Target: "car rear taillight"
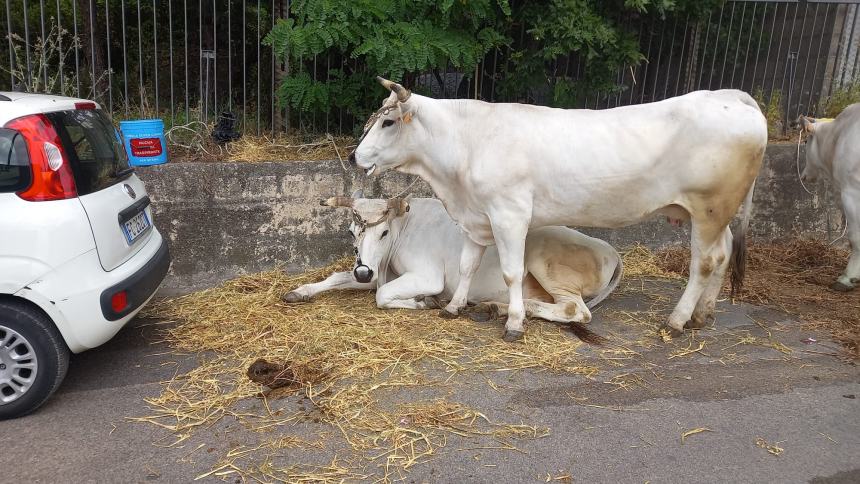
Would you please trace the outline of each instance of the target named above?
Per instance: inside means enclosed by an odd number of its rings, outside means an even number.
[[[43,114],[34,114],[15,119],[7,123],[5,127],[19,131],[28,145],[32,175],[31,185],[25,190],[18,192],[18,196],[25,200],[32,201],[47,201],[73,198],[77,196],[76,186],[70,164],[64,151],[58,134],[48,118]]]
[[[116,313],[120,313],[127,308],[128,304],[127,291],[123,290],[114,294],[111,298],[111,306],[112,310]]]
[[[78,102],[76,103],[75,104],[75,109],[80,110],[95,110],[97,105],[93,102]]]

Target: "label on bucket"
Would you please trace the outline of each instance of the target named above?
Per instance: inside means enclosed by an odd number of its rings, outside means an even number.
[[[163,151],[161,142],[159,138],[140,138],[136,139],[130,139],[130,146],[132,155],[138,157],[152,157],[161,155]]]

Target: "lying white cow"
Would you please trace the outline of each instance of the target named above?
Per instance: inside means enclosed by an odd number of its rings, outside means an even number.
[[[447,214],[441,202],[435,199],[389,200],[336,197],[322,202],[325,206],[350,208],[353,212],[353,222],[350,226],[358,259],[353,272],[336,272],[321,282],[301,286],[282,297],[288,303],[307,301],[321,292],[343,289],[376,289],[376,301],[379,308],[438,309],[435,296],[449,300],[458,284],[458,263],[465,236]],[[621,258],[612,245],[565,227],[543,227],[528,234],[525,248],[526,280],[525,285],[526,311],[529,315],[557,322],[587,323],[591,318],[590,310],[609,295],[618,284],[622,271]],[[467,300],[474,303],[494,303],[476,311],[485,315],[489,311],[506,314],[507,305],[496,302],[505,300],[507,289],[503,279],[497,253],[490,249],[477,270]]]
[[[668,333],[679,336],[686,327],[701,327],[713,318],[715,304],[729,260],[732,237],[728,225],[746,198],[745,213],[732,255],[734,288],[742,282],[745,257],[744,235],[748,225],[754,181],[758,174],[767,142],[767,123],[756,102],[747,94],[736,90],[702,91],[654,103],[596,111],[556,109],[522,104],[492,104],[480,101],[433,99],[413,94],[398,84],[379,78],[392,93],[365,126],[365,132],[351,159],[371,176],[392,169],[420,176],[427,182],[468,237],[460,257],[460,283],[444,312],[455,317],[466,303],[469,285],[487,246],[497,245],[503,274],[510,291],[505,340],[512,341],[522,336],[525,235],[534,228],[552,225],[623,227],[659,214],[691,223],[691,269],[688,285],[668,321]]]
[[[840,291],[851,291],[860,280],[860,103],[848,106],[832,122],[816,123],[814,118],[801,117],[803,128],[809,135],[806,147],[806,163],[802,176],[803,180],[814,181],[822,177],[830,180],[840,201],[847,225],[846,232],[852,248],[850,259],[844,272],[831,287]]]

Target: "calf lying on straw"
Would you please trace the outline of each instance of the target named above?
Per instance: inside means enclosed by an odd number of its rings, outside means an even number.
[[[288,303],[308,301],[317,294],[330,290],[359,289],[377,289],[376,301],[379,308],[433,309],[440,307],[440,299],[450,299],[459,281],[459,256],[466,236],[448,215],[441,202],[435,199],[392,200],[364,199],[357,194],[352,197],[335,197],[321,202],[323,206],[351,208],[354,216],[349,230],[353,238],[357,260],[353,272],[336,272],[321,282],[303,285],[284,295],[283,300]],[[570,228],[553,226],[536,229],[529,233],[525,249],[525,279],[523,285],[527,313],[531,316],[557,322],[569,323],[580,338],[595,342],[599,339],[580,325],[591,320],[590,310],[607,297],[617,286],[622,274],[621,258],[615,249],[604,241],[587,236]],[[473,319],[484,320],[507,314],[507,304],[498,302],[506,299],[508,289],[503,277],[497,250],[491,246],[483,257],[470,289],[469,302],[478,305],[471,313]]]

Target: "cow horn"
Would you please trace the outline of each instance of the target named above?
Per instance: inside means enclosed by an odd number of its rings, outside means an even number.
[[[387,201],[387,209],[391,210],[392,208],[394,211],[396,216],[401,216],[409,211],[409,204],[407,200],[402,198],[394,198]]]
[[[333,197],[321,201],[320,205],[324,206],[333,207],[337,207],[352,208],[354,202],[353,198],[341,196]]]
[[[407,101],[411,94],[409,90],[405,88],[401,85],[392,81],[383,78],[377,75],[377,81],[383,86],[393,92],[397,94],[398,101],[403,102]]]

